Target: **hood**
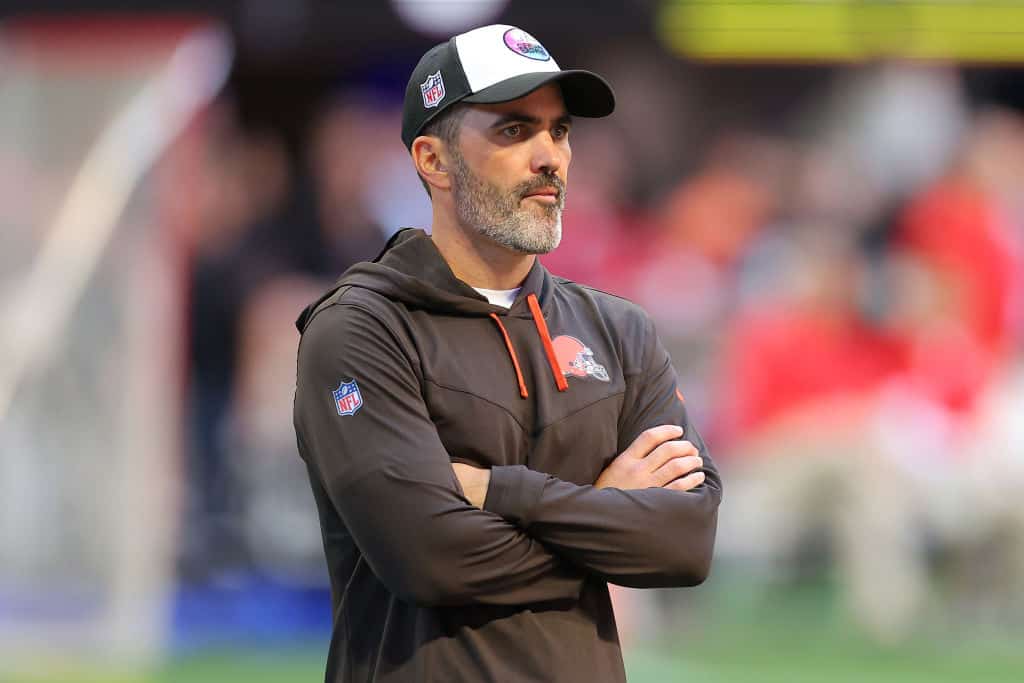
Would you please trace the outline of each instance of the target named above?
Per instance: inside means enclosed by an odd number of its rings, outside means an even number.
[[[347,270],[332,287],[303,311],[295,324],[302,333],[319,306],[343,287],[360,287],[374,291],[390,299],[404,303],[408,308],[426,310],[448,314],[471,316],[511,315],[515,317],[530,317],[531,313],[524,301],[526,295],[534,292],[542,305],[551,286],[550,276],[538,260],[530,271],[512,308],[508,309],[490,304],[486,298],[455,276],[427,233],[421,229],[407,228],[396,233],[374,261],[358,263]]]
[[[302,333],[318,310],[342,288],[359,287],[377,292],[391,300],[403,302],[408,308],[454,315],[485,317],[492,319],[505,344],[521,397],[526,400],[529,396],[517,354],[501,317],[508,316],[532,319],[558,391],[567,391],[568,385],[559,364],[543,314],[543,308],[551,293],[554,281],[539,261],[535,261],[510,309],[490,304],[487,299],[455,276],[431,239],[423,230],[409,228],[397,232],[374,261],[357,264],[347,270],[335,285],[303,311],[295,324]]]

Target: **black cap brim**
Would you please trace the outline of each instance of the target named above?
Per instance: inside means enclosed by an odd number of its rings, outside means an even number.
[[[521,98],[549,83],[557,82],[561,88],[566,108],[571,115],[592,118],[606,117],[614,111],[615,103],[614,94],[610,86],[603,78],[592,72],[584,70],[565,70],[554,72],[535,72],[518,75],[495,84],[465,98],[461,101],[480,104],[492,104],[505,102]]]

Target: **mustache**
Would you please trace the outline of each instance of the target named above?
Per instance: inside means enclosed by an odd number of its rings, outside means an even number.
[[[543,188],[552,187],[556,189],[557,193],[557,198],[560,204],[564,200],[565,192],[565,185],[557,175],[549,174],[536,176],[530,180],[520,184],[515,188],[515,192],[522,198],[535,191]]]

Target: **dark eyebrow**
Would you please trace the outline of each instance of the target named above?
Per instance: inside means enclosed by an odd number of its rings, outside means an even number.
[[[491,124],[491,128],[498,128],[511,123],[524,123],[532,125],[537,125],[540,121],[537,117],[532,116],[519,112],[510,112],[498,118],[495,122]]]
[[[491,124],[490,128],[499,128],[512,123],[524,123],[530,125],[537,125],[541,123],[540,118],[519,112],[510,112],[498,118],[495,122]],[[564,113],[555,121],[555,125],[571,125],[572,119],[568,113]]]

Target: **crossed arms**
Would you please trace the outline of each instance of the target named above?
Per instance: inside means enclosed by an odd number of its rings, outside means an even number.
[[[579,486],[518,465],[487,470],[453,466],[425,406],[416,375],[396,336],[371,313],[357,306],[337,305],[323,310],[306,330],[300,347],[295,405],[296,431],[309,464],[375,575],[400,598],[425,605],[496,604],[512,605],[577,598],[587,573],[621,585],[641,587],[692,585],[703,581],[709,570],[721,489],[718,475],[675,392],[675,375],[651,328],[641,372],[627,381],[626,410],[619,424],[621,454],[605,469],[594,486]],[[340,379],[357,378],[365,405],[354,419],[340,419],[329,397]],[[684,431],[688,441],[676,440]]]

